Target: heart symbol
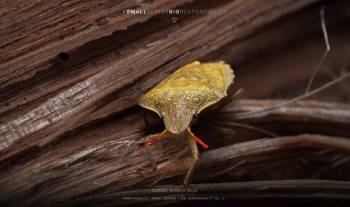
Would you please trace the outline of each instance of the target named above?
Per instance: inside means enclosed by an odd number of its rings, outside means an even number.
[[[172,17],[173,24],[174,23],[177,21],[177,17]]]

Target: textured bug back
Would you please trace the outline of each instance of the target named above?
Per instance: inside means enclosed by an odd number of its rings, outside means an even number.
[[[201,64],[198,60],[192,63],[182,67],[177,70],[162,81],[152,89],[139,99],[139,104],[143,107],[149,109],[157,113],[164,118],[165,127],[172,133],[179,133],[186,129],[190,125],[193,115],[198,113],[209,106],[214,104],[227,95],[227,89],[232,84],[234,76],[233,72],[229,65],[225,64],[224,62],[208,63]]]

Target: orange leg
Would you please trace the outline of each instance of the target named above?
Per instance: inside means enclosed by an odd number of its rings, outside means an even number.
[[[209,146],[200,139],[200,138],[193,134],[190,128],[188,128],[188,131],[191,136],[196,142],[197,143],[203,147],[205,149],[209,148],[207,147]]]
[[[189,135],[189,143],[190,145],[193,158],[193,161],[185,177],[184,182],[184,187],[187,188],[187,187],[190,183],[191,178],[197,164],[198,164],[199,158],[199,153],[197,145],[197,143],[203,147],[204,149],[208,148],[208,145],[203,142],[200,138],[193,134],[190,128],[188,128]]]
[[[152,153],[150,148],[149,145],[150,144],[153,142],[154,142],[163,137],[169,132],[165,129],[163,132],[149,136],[149,138],[145,141],[143,143],[146,149],[146,151],[151,162],[153,170],[156,170],[157,168],[157,164]]]
[[[191,178],[194,171],[199,160],[199,153],[196,141],[192,138],[192,135],[188,137],[188,139],[192,154],[193,158],[192,164],[187,172],[186,177],[185,175],[184,183],[183,183],[185,188],[187,188],[190,183]]]
[[[165,130],[163,132],[149,136],[149,137],[145,142],[144,140],[144,145],[146,145],[156,141],[161,138],[165,136],[168,132],[165,128]]]

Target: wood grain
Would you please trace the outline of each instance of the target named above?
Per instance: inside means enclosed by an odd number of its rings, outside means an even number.
[[[297,199],[349,199],[349,181],[350,117],[348,79],[332,87],[312,100],[301,100],[259,114],[255,113],[288,102],[290,97],[304,91],[304,80],[308,78],[323,50],[323,41],[319,23],[320,1],[316,0],[261,0],[177,1],[164,0],[144,1],[63,1],[5,1],[0,4],[0,203],[26,205],[55,205],[94,204],[105,205],[138,204],[135,200],[121,200],[126,196],[175,196],[198,196],[198,193],[168,193],[170,189],[181,189],[180,183],[192,160],[185,138],[169,137],[149,146],[158,164],[158,171],[153,171],[145,148],[139,145],[150,134],[163,130],[162,120],[150,113],[145,114],[135,103],[141,95],[177,68],[194,60],[208,61],[223,60],[234,68],[237,80],[230,90],[231,95],[241,87],[248,92],[242,96],[266,99],[231,97],[200,115],[192,127],[193,131],[209,145],[209,149],[200,151],[200,163],[194,174],[191,187],[207,197],[216,192],[228,199],[255,199],[274,198]],[[331,42],[330,56],[315,82],[315,86],[345,74],[349,67],[349,29],[345,26],[350,17],[348,1],[324,1],[327,25]],[[219,14],[170,15],[166,14],[131,15],[123,13],[126,9],[167,10],[171,8],[223,11]],[[153,189],[166,189],[164,193],[154,193]],[[178,17],[174,23],[172,17]]]
[[[222,15],[218,16],[212,15],[191,19],[178,29],[176,25],[160,32],[161,37],[154,41],[149,38],[141,39],[136,49],[123,49],[127,56],[117,56],[113,54],[105,61],[98,65],[100,72],[64,90],[55,96],[51,97],[37,107],[25,114],[0,126],[1,142],[2,159],[32,146],[46,144],[62,133],[71,129],[90,113],[99,107],[98,102],[109,94],[132,84],[144,76],[156,70],[170,70],[180,66],[192,59],[209,52],[231,41],[243,38],[268,23],[299,8],[307,5],[313,1],[277,1],[267,5],[259,1],[255,2],[236,1],[227,3],[217,8],[227,11]],[[209,31],[221,31],[214,33]],[[196,38],[199,34],[202,38]],[[245,18],[240,17],[245,14]],[[25,138],[25,141],[19,141]]]
[[[180,139],[170,138],[162,140],[151,146],[152,151],[158,163],[158,171],[153,171],[151,165],[144,148],[135,148],[135,144],[142,140],[145,135],[142,128],[145,126],[141,116],[130,113],[128,118],[122,117],[109,123],[109,127],[104,125],[102,133],[95,129],[70,135],[66,141],[52,148],[22,165],[3,166],[1,174],[0,184],[3,188],[0,194],[4,200],[9,200],[21,198],[31,203],[45,200],[48,202],[69,200],[78,197],[85,197],[85,195],[113,191],[120,191],[138,186],[146,187],[157,181],[164,180],[184,174],[191,162],[191,157],[188,150],[184,158],[174,160],[174,157],[185,148],[186,142]],[[200,162],[194,179],[198,181],[202,177],[200,172],[210,171],[213,177],[213,168],[219,174],[223,165],[233,166],[239,162],[241,167],[268,162],[272,160],[278,160],[292,156],[309,158],[310,154],[301,155],[300,153],[294,154],[295,150],[308,149],[319,151],[330,150],[345,155],[350,149],[350,139],[346,138],[307,134],[302,135],[260,139],[222,146],[211,145],[210,150],[200,154]],[[330,116],[329,122],[334,122],[336,115],[340,123],[344,122],[343,114],[348,114],[350,110],[348,106],[305,101],[293,106],[288,106],[284,110],[275,112],[276,115],[288,117],[290,123],[305,122],[301,117],[307,118],[309,123],[315,122],[319,119],[328,120],[324,117]],[[236,108],[255,111],[256,107],[260,107],[272,101],[261,101],[246,100],[234,103]],[[300,109],[302,105],[312,107],[317,113],[310,115],[307,108],[304,115]],[[328,107],[339,109],[341,113],[331,112],[323,109]],[[319,156],[333,157],[336,155],[320,153]],[[206,137],[206,139],[219,141],[217,137]],[[133,125],[123,122],[128,119]],[[223,109],[230,111],[229,105]],[[279,122],[284,118],[280,118],[275,121]],[[292,114],[298,114],[298,116],[289,116]],[[177,178],[176,182],[180,182]]]

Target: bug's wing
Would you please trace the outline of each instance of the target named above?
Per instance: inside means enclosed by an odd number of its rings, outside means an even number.
[[[210,85],[213,90],[218,95],[217,98],[212,99],[208,98],[204,104],[203,104],[199,110],[199,112],[212,105],[216,104],[218,101],[227,96],[227,91],[229,87],[233,82],[234,78],[234,73],[230,66],[222,61],[219,62],[202,64],[201,71],[206,77]]]
[[[196,80],[200,81],[204,84],[209,84],[210,88],[222,94],[226,94],[228,87],[233,83],[234,75],[233,71],[230,66],[222,61],[210,63],[201,63],[198,61],[193,62],[193,63],[186,65],[182,67],[177,70],[172,74],[165,79],[159,84],[155,87],[161,87],[165,85],[174,80]]]
[[[173,89],[178,87],[176,83],[176,80],[188,79],[189,74],[188,76],[187,70],[189,70],[192,66],[199,65],[201,64],[197,61],[196,61],[192,63],[184,66],[178,69],[170,75],[160,82],[149,91],[140,98],[138,102],[139,105],[147,109],[151,110],[155,112],[160,116],[161,116],[160,111],[162,107],[163,109],[165,104],[172,104],[170,103],[166,103],[167,101],[166,102],[165,98],[170,95],[166,92],[170,91],[174,91]],[[180,91],[181,94],[184,91]]]
[[[205,73],[212,86],[216,88],[226,95],[227,90],[231,84],[232,84],[234,79],[234,75],[233,71],[229,65],[224,63],[223,61],[219,61],[221,62],[201,64],[203,65],[202,69],[203,73]]]
[[[166,104],[170,104],[176,100],[185,97],[189,97],[200,100],[197,104],[196,102],[190,104],[198,113],[209,106],[214,104],[227,95],[227,89],[232,84],[234,76],[233,71],[227,63],[226,65],[223,61],[212,63],[206,63],[202,64],[198,61],[193,62],[180,68],[173,73],[140,98],[139,103],[142,107],[146,108],[160,114],[160,109]],[[167,102],[166,97],[170,98],[168,102]]]
[[[201,64],[198,60],[179,69],[172,74],[163,82],[163,86],[172,82],[180,80],[187,80],[188,84],[195,83],[199,84],[197,88],[203,88],[202,93],[197,94],[198,98],[203,100],[196,108],[198,113],[202,110],[216,103],[221,99],[227,95],[227,90],[229,86],[233,83],[234,75],[233,71],[230,66],[222,61],[218,62],[208,63]],[[190,90],[188,93],[192,93]],[[203,97],[203,92],[205,94]]]

